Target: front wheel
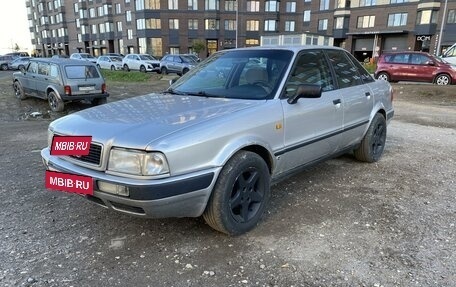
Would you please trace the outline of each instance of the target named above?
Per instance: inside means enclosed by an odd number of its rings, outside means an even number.
[[[435,84],[440,85],[449,85],[451,82],[451,78],[446,74],[441,74],[437,76],[435,80]]]
[[[246,151],[240,151],[233,156],[226,164],[223,168],[216,183],[203,216],[206,222],[213,228],[221,232],[231,235],[238,235],[246,232],[255,227],[260,220],[270,196],[270,178],[269,169],[265,161],[258,155],[252,152]]]
[[[360,145],[354,152],[355,156],[358,160],[371,163],[378,161],[381,157],[383,153],[386,141],[386,137],[387,127],[385,117],[381,114],[377,113],[374,117],[369,128]]]
[[[123,66],[125,71],[130,71],[129,66],[127,64],[123,64],[125,65]]]
[[[166,67],[162,67],[161,69],[161,73],[165,75],[168,74],[168,71]]]
[[[24,93],[24,91],[22,85],[17,81],[15,81],[13,86],[16,98],[20,99],[21,100],[25,99],[26,97]]]
[[[140,72],[146,73],[147,72],[145,67],[146,66],[142,65],[140,67]]]
[[[4,71],[8,70],[8,65],[6,64],[2,64],[0,67],[0,69]]]
[[[111,71],[114,71],[115,70],[115,66],[113,64],[111,67]]]
[[[54,91],[53,91],[48,94],[48,99],[49,105],[52,111],[56,112],[60,112],[64,110],[64,104],[62,99],[60,99]]]

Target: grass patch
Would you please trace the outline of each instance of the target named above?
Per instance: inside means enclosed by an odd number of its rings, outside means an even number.
[[[151,78],[153,74],[151,73],[143,73],[136,71],[129,71],[131,72],[124,71],[120,71],[102,70],[101,72],[106,81],[123,82],[142,82],[149,81]]]

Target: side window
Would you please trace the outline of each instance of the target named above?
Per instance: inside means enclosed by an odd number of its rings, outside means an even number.
[[[50,70],[49,64],[45,63],[38,63],[38,74],[48,76],[49,74],[49,68]]]
[[[374,79],[365,68],[361,65],[359,61],[358,61],[350,54],[346,54],[350,59],[353,64],[358,71],[359,75],[360,75],[362,80],[365,83],[372,82],[376,81]]]
[[[409,61],[409,54],[398,54],[393,57],[391,62],[395,63],[404,64],[408,63]]]
[[[424,55],[418,54],[412,54],[411,57],[411,63],[414,64],[425,65],[428,61],[432,60],[431,59]]]
[[[35,62],[31,62],[29,66],[28,67],[27,71],[28,73],[32,73],[36,74],[38,69],[37,66],[38,68],[38,64]]]
[[[347,56],[345,52],[341,50],[328,50],[327,52],[328,56],[336,74],[336,76],[339,88],[345,88],[363,84],[362,80],[357,68],[353,64]]]
[[[323,91],[333,90],[335,87],[328,63],[327,62],[323,51],[315,50],[309,50],[301,53],[297,58],[296,63],[285,86],[286,88],[286,96],[288,97],[293,95],[296,91],[299,85],[308,84],[320,85]]]
[[[51,64],[50,67],[50,76],[54,78],[58,78],[59,74],[58,70],[58,66],[54,64]]]

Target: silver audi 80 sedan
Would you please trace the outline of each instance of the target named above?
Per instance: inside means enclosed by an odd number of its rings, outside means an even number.
[[[48,146],[40,154],[47,169],[88,177],[93,183],[93,194],[84,196],[91,201],[103,207],[134,215],[146,217],[197,217],[202,215],[207,223],[216,230],[232,235],[247,232],[259,222],[270,198],[270,185],[308,166],[329,158],[352,151],[357,159],[366,162],[377,162],[381,157],[385,146],[387,126],[393,116],[393,91],[388,82],[375,80],[348,52],[340,48],[321,46],[281,47],[233,49],[217,52],[175,82],[165,91],[119,101],[77,112],[52,122],[49,127],[49,146],[55,135],[74,136],[92,136],[90,152],[88,156],[52,156]]]

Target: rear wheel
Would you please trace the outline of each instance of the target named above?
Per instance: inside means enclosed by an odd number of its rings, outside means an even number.
[[[105,104],[107,103],[107,98],[98,98],[93,100],[92,101],[92,105],[95,106]]]
[[[388,82],[390,81],[390,77],[386,72],[382,72],[378,74],[378,79],[388,81]]]
[[[145,67],[146,66],[142,65],[140,67],[140,72],[146,73],[147,72]]]
[[[184,68],[182,74],[182,75],[186,74],[189,70],[188,68]]]
[[[378,112],[374,117],[368,130],[361,143],[360,147],[355,150],[354,153],[355,156],[358,160],[371,163],[378,161],[381,157],[383,153],[385,145],[387,128],[386,121],[383,115]]]
[[[440,85],[449,85],[451,83],[451,79],[449,75],[445,74],[441,74],[437,76],[435,80],[435,84]]]
[[[112,72],[113,71],[115,70],[115,66],[113,64],[111,67]]]
[[[165,75],[168,74],[168,71],[166,67],[162,67],[161,69],[161,73]]]
[[[270,196],[270,176],[268,167],[265,161],[258,155],[252,152],[244,151],[240,151],[231,158],[223,168],[216,183],[203,216],[206,222],[213,228],[221,232],[231,235],[238,235],[246,232],[255,227],[260,220]]]
[[[25,99],[26,97],[24,93],[24,91],[22,85],[17,81],[15,81],[13,86],[15,93],[16,98],[17,98],[21,100]]]
[[[6,64],[2,64],[0,67],[0,69],[4,71],[8,70],[8,65]]]
[[[60,99],[54,91],[50,91],[48,95],[48,99],[49,105],[52,111],[56,112],[60,112],[64,110],[64,104],[62,99]]]

